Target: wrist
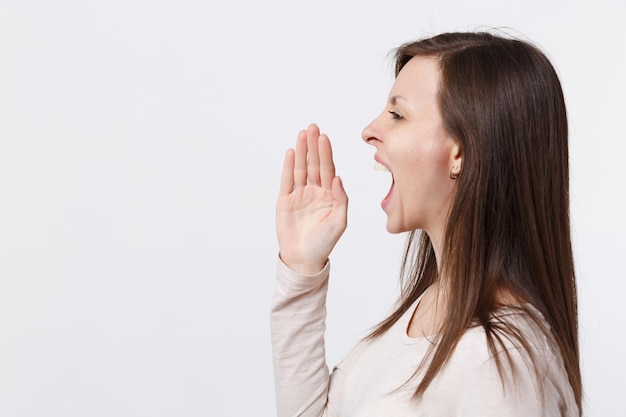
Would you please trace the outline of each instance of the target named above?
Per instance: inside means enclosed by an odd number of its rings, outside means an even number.
[[[316,275],[324,269],[328,260],[327,258],[322,261],[309,261],[299,262],[285,259],[279,252],[279,258],[282,263],[289,269],[294,272],[301,275],[305,275],[309,276]]]

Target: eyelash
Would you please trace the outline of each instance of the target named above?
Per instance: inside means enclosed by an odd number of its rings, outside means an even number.
[[[403,119],[403,116],[394,111],[387,111],[391,114],[392,118],[392,119],[397,120]]]

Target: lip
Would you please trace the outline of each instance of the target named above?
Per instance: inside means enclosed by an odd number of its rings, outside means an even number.
[[[384,210],[390,204],[394,189],[395,183],[392,179],[392,183],[387,194],[383,199],[381,202],[381,208]]]
[[[374,156],[375,161],[383,165],[384,166],[391,172],[391,169],[390,169],[388,164],[381,158],[377,155]]]
[[[381,202],[381,206],[383,210],[389,205],[392,196],[395,183],[391,169],[390,169],[388,164],[381,158],[377,155],[374,156],[375,161],[386,167],[392,177],[392,183],[389,190],[387,194]]]

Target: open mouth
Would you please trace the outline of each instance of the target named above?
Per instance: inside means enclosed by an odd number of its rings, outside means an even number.
[[[393,173],[392,176],[392,183],[390,188],[387,194],[384,198],[381,203],[381,207],[384,209],[389,203],[391,200],[395,183],[393,179]],[[391,172],[387,166],[377,159],[374,166],[374,170],[382,171],[391,173]]]
[[[386,172],[390,172],[388,168],[385,165],[378,161],[376,161],[374,165],[374,170],[376,170]]]

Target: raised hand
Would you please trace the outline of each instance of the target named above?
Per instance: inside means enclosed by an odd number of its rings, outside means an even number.
[[[323,268],[327,259],[346,227],[348,198],[340,178],[335,175],[335,169],[330,142],[326,135],[321,135],[318,127],[313,124],[299,133],[295,150],[289,149],[285,157],[277,206],[277,232],[281,259],[291,270],[306,275],[315,274]]]

